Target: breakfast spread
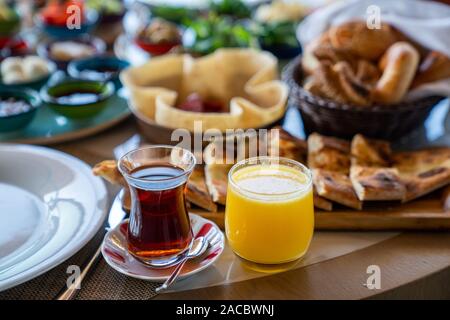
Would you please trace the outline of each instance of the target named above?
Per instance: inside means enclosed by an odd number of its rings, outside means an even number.
[[[385,280],[392,283],[393,261],[392,251],[382,260],[383,249],[405,245],[408,257],[423,262],[423,248],[427,248],[427,259],[434,255],[440,258],[420,266],[435,271],[449,266],[443,255],[445,234],[420,234],[319,232],[314,230],[357,231],[450,230],[450,150],[447,131],[450,88],[450,39],[446,33],[450,9],[433,1],[403,0],[391,5],[386,1],[339,1],[334,4],[283,0],[219,0],[171,1],[78,0],[0,1],[0,211],[14,223],[0,223],[0,277],[0,292],[47,272],[37,283],[44,287],[65,260],[72,265],[74,253],[88,254],[78,273],[83,290],[68,282],[60,292],[55,284],[51,299],[73,299],[79,291],[85,299],[95,287],[83,281],[104,281],[105,289],[95,293],[99,299],[105,294],[136,298],[143,289],[150,297],[169,288],[180,277],[188,277],[213,265],[208,275],[183,282],[173,290],[210,296],[219,290],[205,290],[201,287],[233,285],[232,296],[265,281],[269,289],[273,281],[277,290],[269,296],[285,298],[306,292],[306,297],[329,291],[314,288],[315,274],[351,260],[352,250],[365,267],[384,266]],[[105,288],[120,283],[109,272],[120,272],[126,276],[161,283],[157,287],[135,284],[132,291]],[[309,291],[291,287],[295,281],[280,281],[306,275],[304,270],[294,270],[325,260],[326,267],[307,267],[313,276],[305,282]],[[57,149],[69,149],[83,160],[96,161],[109,154],[117,160],[103,160],[92,168],[73,156],[31,144],[58,145]],[[87,245],[107,222],[107,232],[97,250],[90,250]],[[25,298],[34,281],[8,294]],[[340,290],[355,274],[336,278]],[[290,272],[261,279],[261,272],[285,272]],[[107,190],[99,177],[118,187]],[[116,126],[94,139],[80,140]],[[378,257],[375,266],[367,259],[373,252]],[[84,278],[92,270],[98,277]],[[48,294],[32,290],[30,296]],[[112,189],[121,190],[110,200]],[[105,263],[93,264],[102,255]],[[123,121],[132,115],[136,121]],[[171,298],[185,293],[170,293]]]

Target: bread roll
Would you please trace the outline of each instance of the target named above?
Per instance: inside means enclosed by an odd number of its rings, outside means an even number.
[[[331,43],[335,49],[342,50],[348,50],[353,54],[361,58],[374,61],[379,59],[390,46],[398,40],[397,33],[389,24],[381,24],[381,28],[377,29],[369,29],[364,21],[351,21],[329,29],[329,35]]]
[[[388,49],[380,61],[379,66],[383,73],[376,85],[373,94],[373,101],[383,104],[394,104],[400,102],[405,95],[411,84],[417,69],[420,57],[418,51],[410,44],[406,42],[397,42]]]
[[[381,75],[381,73],[377,66],[369,61],[364,59],[360,59],[357,63],[356,70],[356,77],[360,82],[370,86],[374,86],[379,79]]]
[[[338,75],[339,83],[343,93],[347,98],[350,103],[361,106],[366,106],[370,104],[370,100],[371,92],[367,86],[366,86],[357,79],[350,65],[346,61],[342,61],[333,66],[333,69],[336,73]]]
[[[429,83],[447,78],[450,78],[450,58],[443,54],[439,52],[435,51],[431,51],[425,58],[420,65],[412,86],[413,87],[417,87],[425,83]]]
[[[309,43],[305,48],[303,54],[301,64],[302,62],[302,67],[303,71],[307,74],[312,74],[317,67],[319,67],[320,63],[319,59],[315,55],[315,50],[320,47],[325,46],[331,46],[327,31],[318,38]]]
[[[339,76],[337,72],[333,68],[332,64],[328,62],[323,62],[314,72],[313,76],[315,81],[314,93],[318,93],[320,92],[319,96],[332,100],[339,103],[345,103],[349,102],[349,101],[342,88],[340,82]],[[313,86],[312,88],[307,90],[312,90]]]

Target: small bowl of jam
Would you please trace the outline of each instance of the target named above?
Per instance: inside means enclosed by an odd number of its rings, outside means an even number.
[[[120,89],[122,86],[119,77],[120,72],[130,66],[128,62],[112,56],[100,56],[98,57],[93,57],[72,61],[68,66],[68,73],[73,78],[82,80],[101,81],[113,81],[116,89]]]
[[[98,22],[99,16],[98,12],[93,9],[87,9],[82,1],[51,1],[34,16],[34,22],[37,27],[47,35],[52,38],[71,38],[90,33],[94,28]],[[79,16],[77,22],[73,12],[77,12]],[[76,26],[77,23],[80,25]]]
[[[110,81],[106,82],[98,81],[76,80],[64,80],[60,82],[52,85],[46,86],[41,89],[41,98],[53,111],[69,118],[79,119],[88,118],[96,115],[102,111],[107,105],[108,101],[115,91],[114,84]]]
[[[41,101],[37,92],[29,89],[4,89],[0,89],[0,132],[8,132],[22,129],[28,125],[33,119],[39,106],[41,105]]]

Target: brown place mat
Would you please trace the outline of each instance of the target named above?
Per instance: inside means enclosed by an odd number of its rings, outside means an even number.
[[[109,300],[113,299],[122,300],[142,300],[149,299],[156,296],[155,289],[159,284],[131,278],[123,275],[108,266],[102,257],[97,265],[93,266],[90,272],[81,284],[81,289],[76,298],[81,300],[100,299]],[[105,232],[103,227],[90,242],[77,253],[66,261],[51,270],[36,278],[25,283],[0,293],[0,300],[48,300],[56,298],[58,294],[66,285],[66,281],[69,276],[66,272],[68,266],[73,265],[77,265],[82,268],[83,264],[91,258],[103,239]]]

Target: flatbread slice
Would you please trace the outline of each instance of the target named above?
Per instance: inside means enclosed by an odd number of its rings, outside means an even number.
[[[349,207],[360,210],[362,209],[362,202],[358,198],[354,190],[350,179],[347,175],[340,172],[336,172],[327,170],[319,169],[312,169],[313,177],[313,182],[319,196],[323,197]]]
[[[406,190],[404,184],[399,176],[397,169],[390,167],[392,160],[392,150],[389,142],[381,140],[369,139],[360,134],[356,134],[352,140],[351,146],[352,164],[350,171],[350,178],[359,200],[364,201],[382,201],[403,200],[405,196]]]
[[[350,164],[350,144],[348,141],[332,137],[324,136],[313,132],[308,138],[307,142],[308,146],[308,167],[314,169],[322,169],[330,171],[340,172],[345,174],[349,174]]]
[[[213,201],[220,204],[225,205],[226,203],[226,199],[228,180],[228,173],[232,166],[227,164],[206,164],[205,167],[205,172],[206,184]]]
[[[394,167],[398,169],[399,174],[406,186],[406,195],[403,202],[410,201],[427,194],[433,191],[450,184],[450,148],[444,147],[437,147],[415,151],[394,153],[393,157]]]
[[[394,168],[390,168],[351,166],[350,177],[354,189],[360,201],[380,201],[399,200],[403,200],[406,193],[406,189],[398,174],[398,170]]]
[[[113,160],[104,160],[93,167],[92,171],[95,176],[99,176],[101,177],[110,183],[114,185],[119,185],[123,187],[124,191],[122,199],[122,206],[124,210],[129,211],[131,210],[131,197],[128,183],[126,181],[118,169],[117,161]]]
[[[392,150],[389,142],[381,140],[369,139],[360,134],[358,134],[353,137],[351,144],[351,148],[352,164],[357,165],[368,166],[389,167],[391,163]]]
[[[270,142],[269,155],[276,155],[298,161],[298,162],[305,163],[307,154],[307,143],[303,140],[292,135],[289,132],[278,126],[271,129]],[[276,139],[277,135],[274,135],[272,130],[278,130],[278,146]]]
[[[120,185],[128,187],[128,185],[119,170],[118,171],[117,161],[113,160],[104,160],[93,167],[92,171],[95,176],[99,176],[103,178],[113,185]]]
[[[313,197],[314,207],[315,207],[322,210],[328,211],[332,211],[333,207],[333,203],[322,197],[318,195],[316,190],[314,187],[314,192]]]
[[[190,202],[200,207],[212,212],[217,212],[217,205],[213,201],[206,184],[205,177],[205,172],[203,166],[197,165],[193,171],[187,183],[186,190],[186,199]]]

